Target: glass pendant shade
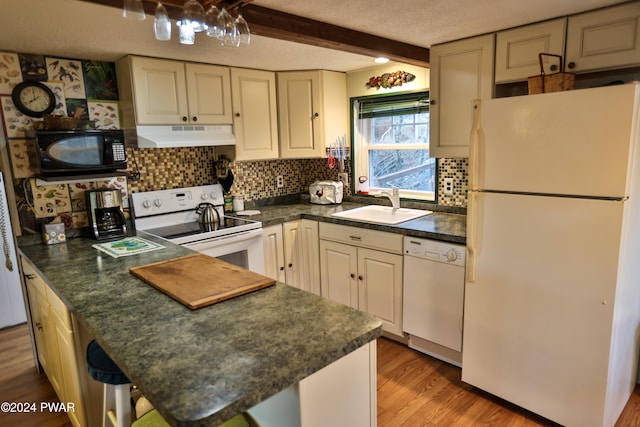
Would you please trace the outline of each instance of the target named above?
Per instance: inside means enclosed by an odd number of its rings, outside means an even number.
[[[228,46],[239,46],[239,38],[237,33],[237,29],[234,21],[231,15],[227,11],[225,7],[223,7],[218,17],[218,21],[222,27],[223,31],[222,44]]]
[[[206,32],[207,36],[216,38],[222,40],[224,33],[224,26],[219,22],[218,18],[220,14],[219,9],[213,4],[206,13],[205,18],[205,22],[207,27]]]
[[[145,20],[146,17],[142,3],[142,0],[125,0],[123,10],[123,17],[132,20]]]
[[[179,36],[179,40],[180,44],[191,45],[195,44],[195,32],[191,21],[185,20],[187,21],[183,20],[178,22]]]
[[[238,15],[235,21],[235,25],[238,33],[239,40],[239,44],[248,45],[250,44],[251,35],[248,24],[244,18],[243,19],[241,7],[239,7],[238,11]]]
[[[162,41],[167,41],[171,39],[171,21],[166,10],[164,6],[159,2],[156,8],[154,22],[154,31],[156,39]]]
[[[194,32],[200,32],[204,31],[206,27],[205,22],[205,12],[203,6],[196,0],[189,0],[183,5],[182,18],[183,23],[187,22],[187,21],[191,23]]]

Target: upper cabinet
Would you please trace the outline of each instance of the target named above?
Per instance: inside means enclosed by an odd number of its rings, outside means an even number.
[[[235,154],[235,160],[250,160],[273,159],[278,158],[278,137],[276,91],[276,78],[274,72],[232,68],[231,73],[234,135],[236,139]]]
[[[640,2],[634,2],[609,8],[581,14],[569,17],[568,22],[565,71],[577,72],[593,71],[628,67],[640,65]]]
[[[325,148],[338,138],[344,136],[348,133],[348,116],[346,82],[346,74],[321,70],[314,71],[286,72],[278,72],[278,98],[280,142],[280,158],[298,158],[323,157],[327,154]]]
[[[170,60],[129,56],[117,62],[118,82],[121,87],[124,125],[169,125],[198,124],[206,125],[231,124],[231,91],[229,67],[181,62]],[[126,122],[135,116],[135,124]]]
[[[434,46],[430,50],[431,67],[430,80],[430,156],[435,157],[467,157],[470,132],[472,125],[472,100],[477,99],[489,99],[493,97],[494,79],[494,34],[491,34]]]
[[[528,77],[540,74],[539,53],[548,53],[562,56],[564,52],[566,28],[566,17],[553,20],[499,32],[496,37],[496,60],[495,83],[506,83],[527,80]],[[557,62],[546,57],[542,59],[546,74],[560,71]]]

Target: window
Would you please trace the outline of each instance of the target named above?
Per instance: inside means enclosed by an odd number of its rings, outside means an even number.
[[[436,171],[436,159],[429,156],[429,92],[352,98],[352,111],[354,135],[355,176],[357,183],[358,177],[364,176],[369,178],[369,190],[373,193],[388,189],[393,185],[399,187],[401,197],[416,199],[435,201],[435,190],[437,182]]]

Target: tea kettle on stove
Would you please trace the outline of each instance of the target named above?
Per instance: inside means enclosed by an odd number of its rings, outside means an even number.
[[[209,225],[214,224],[220,222],[220,216],[218,212],[213,204],[206,202],[204,202],[197,205],[196,210],[197,215],[198,213],[198,223],[205,225]]]

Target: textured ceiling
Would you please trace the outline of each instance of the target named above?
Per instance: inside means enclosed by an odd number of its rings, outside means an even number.
[[[143,55],[270,70],[325,69],[340,71],[350,71],[372,66],[372,58],[321,48],[253,36],[251,46],[239,48],[222,47],[214,40],[199,33],[194,47],[178,45],[174,28],[174,39],[168,42],[157,42],[152,35],[153,19],[138,22],[123,19],[119,9],[75,0],[18,0],[1,2],[0,11],[0,50],[36,53],[102,60],[115,60],[127,54]],[[618,3],[620,0],[443,0],[404,0],[396,2],[385,2],[377,0],[253,0],[257,5],[424,47],[434,44]]]

